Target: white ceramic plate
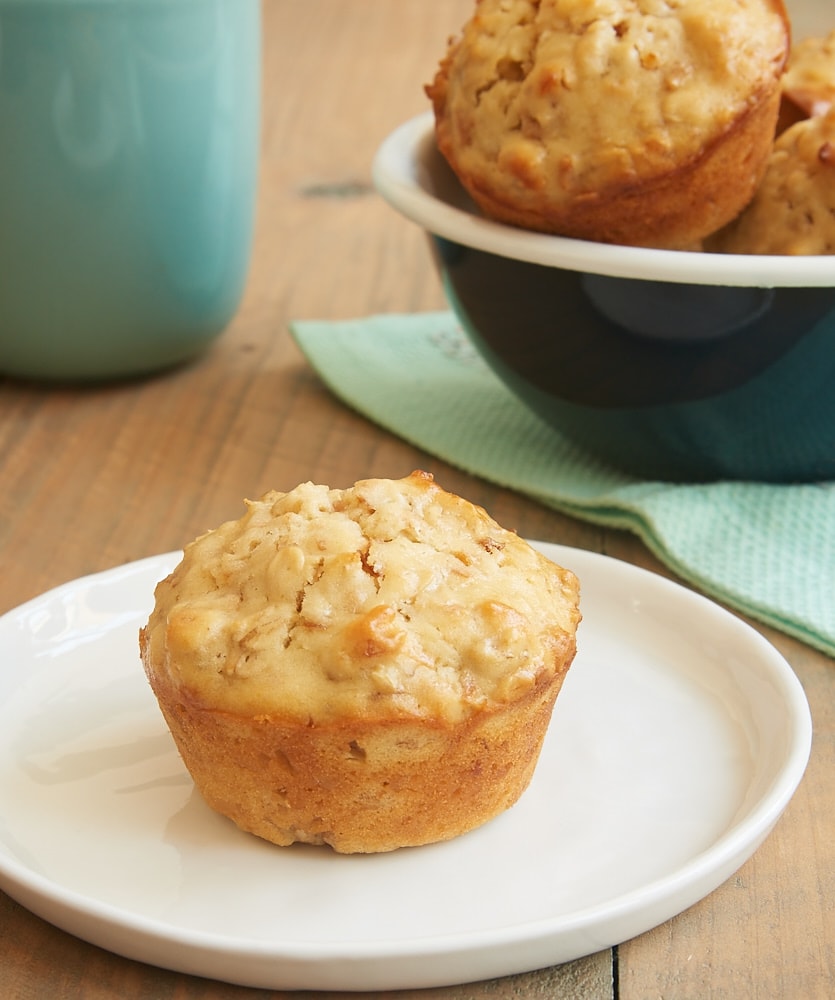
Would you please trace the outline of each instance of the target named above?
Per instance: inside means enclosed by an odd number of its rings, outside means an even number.
[[[63,929],[124,956],[189,973],[267,989],[379,989],[418,988],[495,977],[571,960],[635,936],[690,906],[728,878],[754,851],[776,822],[802,777],[810,750],[811,726],[803,690],[785,661],[759,634],[711,602],[648,572],[597,554],[541,544],[545,553],[575,570],[582,579],[584,615],[576,660],[562,691],[534,781],[517,806],[481,829],[445,844],[381,855],[340,857],[321,847],[276,848],[240,832],[205,806],[185,773],[144,677],[137,651],[137,632],[151,608],[154,583],[172,568],[180,554],[155,557],[67,584],[0,618],[0,886],[23,905]]]

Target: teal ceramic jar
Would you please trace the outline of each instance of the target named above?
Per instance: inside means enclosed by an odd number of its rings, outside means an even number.
[[[194,357],[225,328],[240,303],[250,260],[257,181],[260,110],[260,0],[0,0],[0,373],[28,378],[90,380],[145,374]]]

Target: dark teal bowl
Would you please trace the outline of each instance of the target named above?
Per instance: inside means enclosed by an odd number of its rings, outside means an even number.
[[[435,147],[431,115],[422,115],[396,130],[381,147],[374,164],[375,185],[390,204],[427,230],[449,302],[480,353],[511,390],[545,421],[604,461],[636,476],[679,481],[738,479],[780,482],[809,482],[835,478],[835,258],[720,255],[611,246],[527,232],[480,217]]]

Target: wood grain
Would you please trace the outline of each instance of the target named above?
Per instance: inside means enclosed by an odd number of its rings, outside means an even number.
[[[181,546],[193,536],[240,512],[243,498],[311,479],[342,487],[364,476],[402,476],[418,466],[432,470],[443,485],[481,503],[500,521],[524,535],[605,552],[664,573],[636,538],[563,517],[511,492],[466,475],[380,430],[336,401],[311,372],[287,334],[289,321],[304,318],[344,318],[371,313],[441,308],[445,302],[421,232],[384,205],[371,189],[370,163],[379,142],[397,123],[428,107],[422,91],[447,40],[469,13],[472,0],[265,0],[263,144],[255,253],[244,302],[227,331],[206,355],[191,365],[148,379],[82,389],[0,381],[0,613],[68,579]],[[824,997],[835,974],[835,663],[797,643],[764,629],[790,660],[806,687],[816,721],[815,745],[807,779],[773,835],[738,875],[690,911],[638,939],[565,966],[468,986],[377,995],[412,1000],[532,1000],[536,998],[605,998]],[[11,1000],[137,998],[224,1000],[291,996],[203,980],[124,960],[57,930],[0,893],[0,996]]]

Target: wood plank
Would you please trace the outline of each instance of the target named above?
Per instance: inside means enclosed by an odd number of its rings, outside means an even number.
[[[389,435],[337,402],[310,371],[286,331],[292,319],[350,317],[375,312],[442,308],[446,304],[421,231],[388,208],[370,189],[370,162],[380,141],[396,124],[427,107],[422,91],[446,42],[472,8],[468,0],[265,0],[264,135],[255,253],[244,304],[223,337],[197,363],[150,379],[84,389],[0,383],[0,613],[68,579],[181,546],[197,534],[240,512],[242,499],[311,479],[340,487],[364,476],[401,476],[420,466],[434,472],[443,486],[466,495],[523,536],[598,550],[665,573],[636,538],[563,517],[513,493],[472,477]],[[804,683],[817,727],[812,762],[800,791],[770,838],[738,875],[690,911],[618,949],[618,991],[623,1000],[653,997],[829,997],[835,973],[835,783],[835,663],[773,631],[763,630],[786,655]],[[186,998],[291,997],[184,976],[121,959],[53,928],[0,894],[0,996],[12,998]],[[565,967],[443,990],[400,992],[400,1000],[524,1000],[542,997],[606,1000],[614,995],[611,953],[607,950]]]

